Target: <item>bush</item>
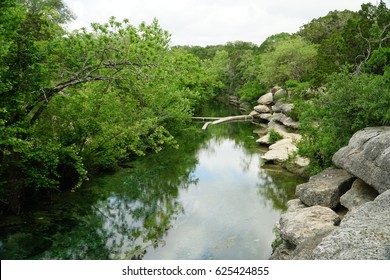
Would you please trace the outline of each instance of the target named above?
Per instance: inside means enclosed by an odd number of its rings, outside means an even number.
[[[283,137],[280,133],[273,129],[272,128],[269,132],[269,142],[274,143],[282,139],[283,139]]]
[[[317,98],[311,102],[301,103],[299,111],[300,130],[303,135],[303,139],[298,145],[300,155],[310,158],[311,163],[309,167],[314,173],[327,167],[332,164],[332,157],[334,153],[347,144],[352,135],[356,132],[366,127],[390,125],[390,71],[386,71],[383,75],[375,75],[363,74],[359,75],[343,72],[332,76],[331,80],[328,86],[328,92],[322,94]]]

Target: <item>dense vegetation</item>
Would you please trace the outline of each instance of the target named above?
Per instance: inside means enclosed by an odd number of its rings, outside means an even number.
[[[169,33],[161,29],[156,19],[150,24],[142,23],[137,27],[130,25],[127,20],[119,22],[113,18],[106,24],[92,24],[92,32],[85,29],[69,33],[62,25],[72,18],[72,14],[60,0],[38,0],[24,1],[8,0],[1,2],[0,13],[0,153],[1,201],[4,206],[15,212],[19,212],[24,196],[32,190],[51,190],[59,187],[76,188],[87,178],[87,172],[115,169],[118,163],[149,152],[159,152],[163,147],[176,145],[174,137],[190,120],[192,113],[202,101],[206,100],[218,86],[218,82],[204,72],[199,58],[179,49],[169,49]]]
[[[253,102],[270,87],[278,84],[290,92],[289,96],[296,104],[295,112],[301,123],[300,130],[304,137],[299,152],[311,160],[311,173],[331,165],[331,155],[346,142],[354,132],[367,126],[388,125],[390,120],[390,11],[382,1],[378,5],[364,4],[359,12],[334,11],[305,25],[295,34],[282,33],[271,36],[259,46],[245,42],[234,42],[219,46],[197,47],[182,46],[170,47],[170,33],[161,29],[157,20],[134,27],[126,20],[120,22],[113,18],[106,24],[93,24],[92,28],[69,32],[64,27],[74,17],[61,0],[5,0],[0,2],[0,200],[2,210],[20,211],[24,198],[32,192],[55,190],[59,188],[75,189],[93,172],[116,169],[121,163],[150,152],[157,152],[168,146],[176,146],[175,136],[183,131],[195,110],[211,97],[232,94],[238,95],[242,101]]]

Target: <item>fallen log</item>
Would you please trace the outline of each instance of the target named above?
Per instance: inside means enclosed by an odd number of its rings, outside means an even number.
[[[203,121],[212,120],[217,120],[223,118],[221,117],[192,117],[193,120],[199,120]]]
[[[228,122],[241,121],[252,121],[253,119],[254,118],[250,115],[241,115],[237,116],[231,116],[220,118],[214,121],[210,122],[206,122],[202,128],[202,130],[207,130],[208,126],[210,125],[214,125]]]

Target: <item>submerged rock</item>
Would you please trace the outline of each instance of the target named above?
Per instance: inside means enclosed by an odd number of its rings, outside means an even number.
[[[333,155],[333,161],[337,166],[346,170],[350,173],[361,179],[369,185],[376,189],[380,194],[390,189],[390,127],[370,127],[362,130],[355,133],[350,140],[348,146],[341,149]]]

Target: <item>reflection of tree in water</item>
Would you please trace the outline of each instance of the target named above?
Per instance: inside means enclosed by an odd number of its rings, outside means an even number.
[[[295,198],[295,190],[297,185],[303,183],[304,181],[303,179],[282,169],[281,167],[277,166],[270,166],[262,166],[259,170],[258,176],[260,181],[257,185],[259,189],[258,188],[258,193],[267,201],[272,201],[272,207],[275,209],[285,211],[288,200]]]
[[[149,246],[156,247],[163,243],[163,238],[167,231],[172,226],[171,224],[178,214],[182,212],[182,207],[180,203],[174,200],[161,200],[156,203],[152,203],[145,208],[145,204],[137,202],[127,203],[115,197],[110,197],[107,201],[103,202],[96,206],[96,214],[102,216],[103,224],[100,230],[100,235],[104,236],[106,240],[105,245],[110,253],[109,259],[141,259]]]
[[[183,207],[178,200],[179,189],[185,189],[197,183],[197,179],[192,176],[193,171],[197,163],[195,153],[199,147],[200,141],[191,145],[185,145],[182,149],[172,153],[168,151],[133,162],[134,167],[119,173],[99,178],[90,183],[89,189],[99,198],[93,203],[76,218],[79,225],[66,232],[59,233],[52,237],[53,245],[51,249],[44,254],[43,258],[48,259],[52,258],[67,259],[141,259],[149,247],[155,247],[164,245],[163,239],[167,232],[173,225],[178,215],[183,212]],[[191,139],[197,139],[191,134]],[[83,195],[89,195],[88,191]]]
[[[178,188],[187,188],[192,184],[196,184],[197,180],[192,178],[188,172],[185,176],[181,176],[177,179],[173,180],[168,177],[162,177],[157,174],[152,175],[154,179],[142,178],[142,180],[137,179],[138,184],[136,197],[130,198],[126,195],[114,195],[110,197],[105,201],[101,201],[95,205],[96,214],[102,217],[103,225],[101,228],[101,234],[106,237],[106,246],[110,253],[110,259],[142,259],[147,250],[151,246],[155,248],[164,244],[164,237],[173,224],[179,214],[183,213],[183,206],[178,200]],[[160,179],[157,182],[155,178]]]

